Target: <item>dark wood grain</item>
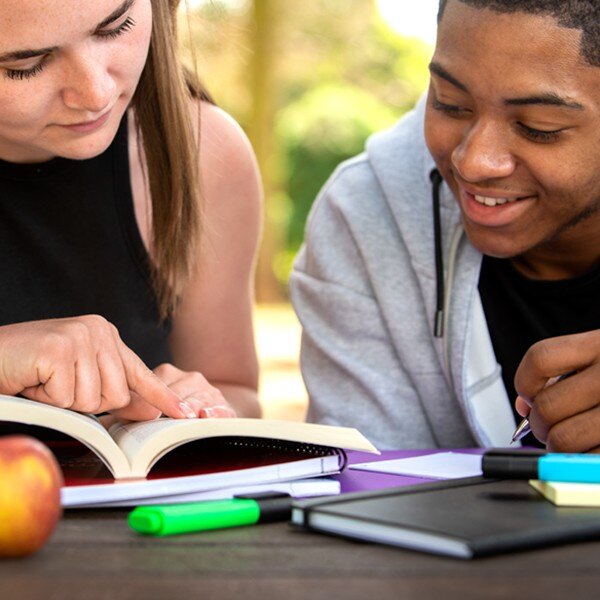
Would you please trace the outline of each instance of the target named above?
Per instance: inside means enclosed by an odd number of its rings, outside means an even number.
[[[25,560],[0,562],[0,600],[7,600],[97,600],[207,598],[268,599],[272,598],[341,600],[392,598],[495,599],[526,598],[563,599],[598,598],[600,587],[600,542],[578,544],[470,561],[457,560],[297,531],[283,523],[163,538],[142,538],[127,528],[125,511],[97,511],[70,512],[64,517],[50,542],[37,554]]]

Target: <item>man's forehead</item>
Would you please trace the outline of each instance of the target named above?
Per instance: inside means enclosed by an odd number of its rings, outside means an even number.
[[[473,90],[487,88],[491,95],[492,89],[498,90],[497,97],[510,100],[543,95],[549,105],[553,94],[572,105],[598,104],[597,91],[600,87],[600,69],[588,63],[581,53],[581,34],[577,30],[561,27],[552,17],[522,13],[500,13],[474,8],[458,0],[450,0],[446,13],[439,25],[437,43],[432,63],[435,68],[431,70],[438,78],[442,70],[445,79],[459,89]]]

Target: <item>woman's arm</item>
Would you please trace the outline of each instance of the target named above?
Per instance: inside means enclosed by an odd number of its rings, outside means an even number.
[[[202,223],[198,265],[174,317],[170,344],[174,365],[181,370],[201,373],[209,383],[218,388],[240,416],[260,417],[257,389],[258,385],[258,366],[253,334],[252,311],[254,294],[253,277],[261,226],[262,189],[254,153],[244,133],[234,120],[217,107],[202,103],[200,163],[202,188]]]

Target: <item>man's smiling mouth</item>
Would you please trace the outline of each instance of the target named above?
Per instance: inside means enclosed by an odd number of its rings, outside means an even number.
[[[505,204],[514,202],[528,198],[532,196],[514,197],[494,197],[479,195],[472,195],[473,198],[479,203],[486,206],[492,207]]]

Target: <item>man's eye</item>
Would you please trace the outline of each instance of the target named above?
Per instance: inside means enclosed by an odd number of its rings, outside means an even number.
[[[533,141],[543,143],[548,143],[557,141],[560,137],[563,130],[560,129],[548,131],[540,130],[533,128],[529,127],[522,123],[518,123],[518,126],[525,136]]]
[[[465,113],[466,109],[464,109],[456,105],[452,105],[440,102],[438,99],[434,98],[433,101],[433,108],[438,111],[451,116],[459,116]]]

